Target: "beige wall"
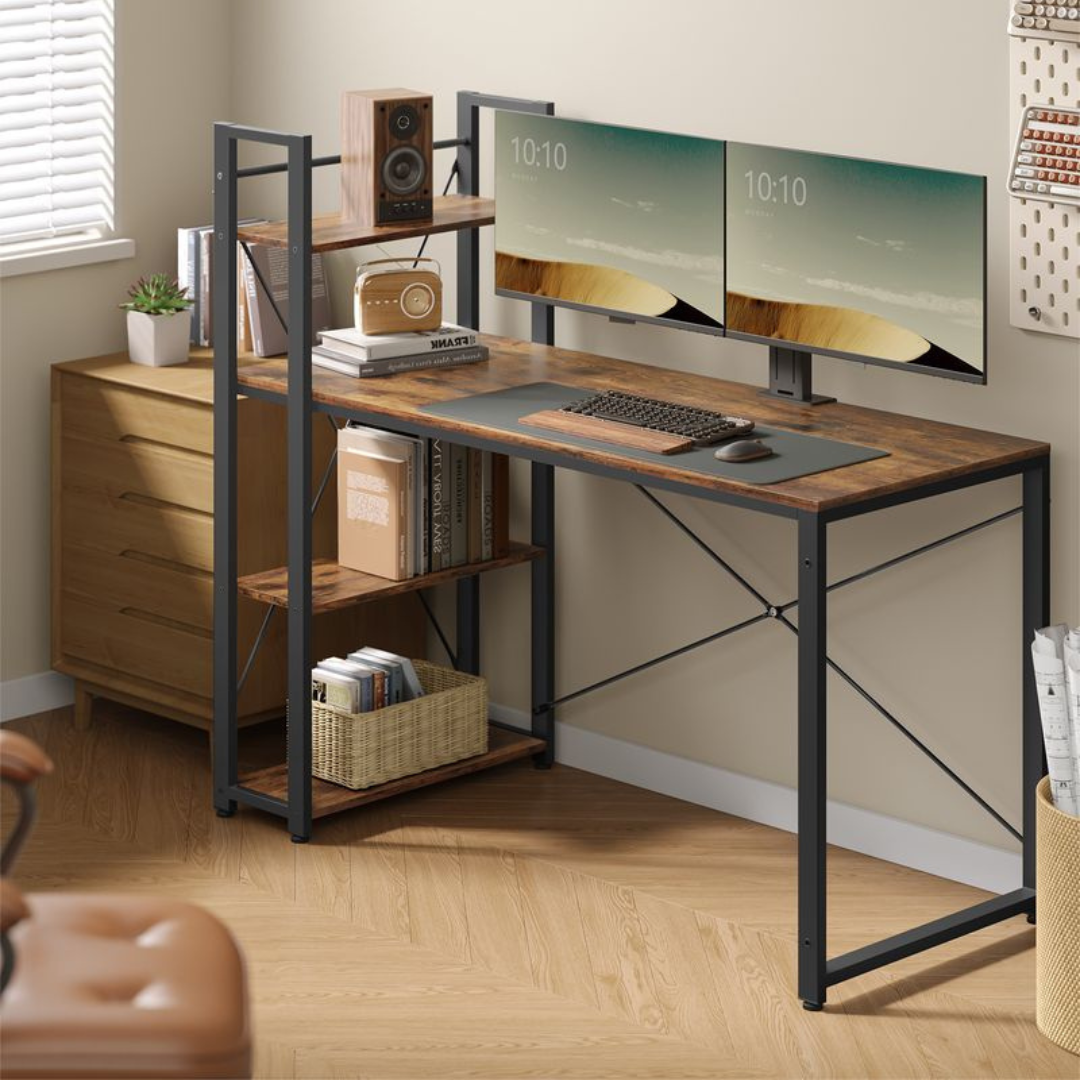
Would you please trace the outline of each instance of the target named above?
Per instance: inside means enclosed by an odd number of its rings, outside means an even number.
[[[123,174],[155,189],[120,196],[140,246],[138,264],[22,279],[4,294],[4,678],[46,667],[45,387],[48,361],[116,347],[123,333],[109,306],[132,270],[152,268],[169,255],[173,225],[207,216],[205,124],[224,99],[236,121],[313,133],[315,154],[337,151],[338,95],[342,89],[403,84],[435,92],[438,137],[454,134],[454,92],[461,87],[554,100],[565,115],[986,173],[990,178],[991,381],[986,389],[822,359],[815,366],[820,387],[851,402],[1050,440],[1054,445],[1054,616],[1080,621],[1080,352],[1075,343],[1014,331],[1007,322],[1008,207],[1003,184],[1010,149],[1006,0],[958,0],[869,7],[855,0],[776,0],[768,5],[679,0],[547,0],[542,4],[413,0],[406,21],[400,7],[352,0],[232,0],[231,89],[211,61],[224,3],[188,4],[158,42],[159,4],[128,1],[121,12],[144,47],[143,71],[184,94],[189,116],[183,139],[125,126],[156,145]],[[1012,521],[837,595],[830,610],[831,651],[1011,818],[1019,821],[1018,522]],[[634,492],[596,479],[559,475],[559,688],[562,693],[753,613],[755,608]],[[563,709],[564,721],[789,785],[794,779],[794,641],[781,628],[765,625]],[[841,800],[1004,846],[1004,834],[835,679],[830,682],[831,794]],[[835,527],[829,568],[836,577],[1018,503],[1019,484],[1011,481]],[[594,317],[559,312],[557,341],[618,356],[760,382],[765,374],[764,349],[654,328],[614,326]],[[671,497],[668,501],[769,595],[786,601],[794,589],[794,534],[790,524]],[[517,570],[485,579],[485,663],[497,702],[527,705],[527,572]],[[484,329],[527,334],[525,305],[493,299],[485,269]],[[269,179],[246,187],[247,210],[281,213],[282,185]],[[67,287],[69,320],[47,320],[48,287]],[[336,207],[336,170],[323,170],[316,189],[318,209]],[[338,314],[345,319],[351,256],[336,257]],[[436,237],[430,249],[452,268],[454,241]],[[196,51],[202,64],[198,83],[179,72]],[[516,499],[526,509],[525,474]],[[962,122],[940,112],[948,101]]]
[[[52,362],[117,351],[125,346],[124,314],[117,309],[130,282],[141,274],[164,270],[176,272],[176,226],[210,220],[210,124],[229,113],[228,8],[216,0],[189,0],[180,7],[165,0],[118,0],[116,40],[116,234],[136,240],[135,259],[0,279],[0,582],[0,678],[6,681],[40,672],[49,668],[49,368]]]

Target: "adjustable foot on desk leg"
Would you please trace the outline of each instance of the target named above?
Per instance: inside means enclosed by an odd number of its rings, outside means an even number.
[[[310,835],[291,834],[291,841],[295,844],[301,844],[309,842],[310,838]]]
[[[1032,925],[1036,925],[1036,915],[1033,911],[1027,915],[1027,922]]]
[[[820,1003],[804,1000],[801,1005],[805,1010],[814,1012],[823,1010],[824,1005]]]
[[[220,818],[229,818],[235,815],[235,808],[226,809],[218,808],[216,810],[216,816]]]

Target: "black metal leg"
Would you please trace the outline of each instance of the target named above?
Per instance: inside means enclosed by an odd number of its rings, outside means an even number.
[[[827,787],[826,756],[827,740],[826,693],[826,525],[816,514],[800,514],[798,521],[799,552],[798,581],[798,907],[799,937],[798,992],[806,1009],[820,1010],[826,1002],[826,809]]]
[[[1036,830],[1035,826],[1036,786],[1046,770],[1038,702],[1032,667],[1031,646],[1034,630],[1046,626],[1050,619],[1050,464],[1047,456],[1023,473],[1023,638],[1021,643],[1023,652],[1023,884],[1025,888],[1035,889]],[[1034,913],[1028,918],[1034,922]]]
[[[237,222],[236,141],[224,125],[214,126],[214,258],[219,271],[214,280],[214,470],[214,576],[213,761],[214,806],[220,817],[234,814],[237,804],[228,794],[237,781],[237,517],[236,480],[237,476],[236,333],[236,248],[234,240]]]
[[[531,487],[532,515],[532,543],[544,549],[544,555],[532,562],[531,574],[532,735],[545,741],[545,750],[535,758],[538,766],[548,768],[555,760],[555,707],[549,704],[555,699],[554,660],[555,641],[554,618],[554,468],[533,462]]]
[[[459,580],[457,584],[457,639],[456,656],[457,670],[471,674],[480,674],[480,575],[474,575]]]
[[[312,523],[311,518],[311,366],[309,358],[311,339],[311,136],[295,136],[288,140],[289,310],[287,432],[288,458],[288,704],[288,826],[294,842],[307,842],[312,832],[312,752],[310,672]]]

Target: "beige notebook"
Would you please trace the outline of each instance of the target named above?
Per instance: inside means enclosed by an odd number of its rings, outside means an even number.
[[[407,538],[409,526],[408,463],[407,459],[342,448],[338,456],[338,561],[343,566],[393,580],[404,580],[407,576]]]

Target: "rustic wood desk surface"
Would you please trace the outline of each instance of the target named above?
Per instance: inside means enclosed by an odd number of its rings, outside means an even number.
[[[313,368],[313,399],[319,403],[395,420],[421,424],[439,431],[488,437],[512,449],[552,451],[569,458],[713,491],[802,510],[820,512],[1045,456],[1051,448],[1045,443],[844,404],[805,407],[762,396],[756,387],[558,348],[482,334],[492,356],[486,363],[360,381],[319,368]],[[652,462],[623,458],[617,447],[588,449],[566,444],[545,432],[510,432],[423,413],[425,405],[541,381],[598,389],[615,388],[749,417],[766,426],[884,449],[890,456],[770,485],[750,484],[726,477],[704,475],[679,469],[677,456]],[[241,360],[240,386],[284,393],[287,363],[284,358],[251,363]]]

